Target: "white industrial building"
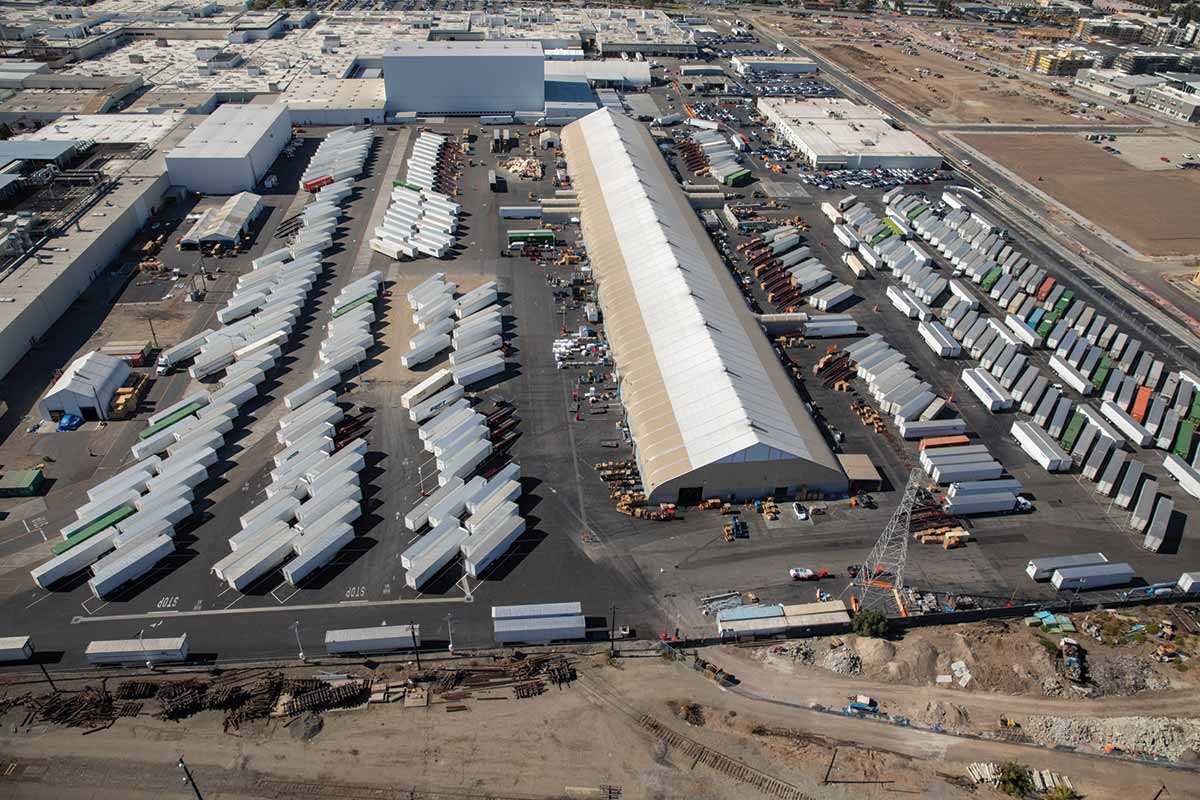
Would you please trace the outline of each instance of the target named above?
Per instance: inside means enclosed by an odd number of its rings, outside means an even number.
[[[129,364],[123,360],[94,351],[81,357],[72,363],[39,402],[39,411],[44,420],[54,422],[66,414],[73,414],[87,420],[101,420],[107,418],[109,407],[116,390],[123,385],[131,370]]]
[[[743,75],[750,71],[792,74],[813,74],[819,71],[816,63],[810,59],[787,56],[768,57],[735,56],[730,63],[738,74]]]
[[[388,111],[424,114],[476,115],[528,112],[540,114],[545,104],[543,47],[539,41],[396,41],[386,50],[382,59]]]
[[[582,227],[604,314],[606,333],[615,360],[626,421],[634,440],[635,456],[650,504],[673,502],[689,505],[710,497],[745,499],[804,491],[845,492],[848,479],[813,420],[661,156],[647,129],[624,115],[603,108],[565,127],[561,140],[580,205]]]
[[[289,108],[291,123],[301,125],[340,125],[383,124],[385,120],[386,94],[385,83],[382,78],[344,79],[326,76],[309,76],[292,82],[279,100]]]
[[[205,194],[228,195],[251,190],[260,182],[291,137],[291,121],[287,106],[283,104],[266,105],[225,105],[218,108],[202,122],[178,145],[167,154],[165,160],[171,184]]]
[[[788,99],[763,97],[757,101],[757,108],[788,145],[797,150],[806,162],[817,168],[856,168],[935,169],[942,165],[942,156],[912,132],[896,129],[878,109],[841,98]]]

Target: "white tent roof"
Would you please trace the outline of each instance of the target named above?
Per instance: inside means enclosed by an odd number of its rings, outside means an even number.
[[[131,370],[127,362],[94,350],[74,361],[40,401],[43,416],[50,419],[49,410],[69,410],[79,407],[96,407],[101,417],[106,416],[108,406],[114,393],[124,382]]]
[[[183,244],[236,243],[240,232],[247,227],[261,209],[261,196],[247,191],[229,197],[220,207],[207,209],[182,239]]]
[[[563,141],[583,212],[583,226],[605,313],[607,331],[622,380],[622,391],[639,454],[646,491],[707,464],[792,459],[810,460],[840,475],[839,467],[686,200],[672,178],[647,131],[628,117],[602,109],[564,128]]]

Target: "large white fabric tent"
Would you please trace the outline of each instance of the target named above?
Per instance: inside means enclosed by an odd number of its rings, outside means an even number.
[[[694,502],[704,497],[752,497],[801,491],[842,492],[848,487],[845,475],[778,360],[645,128],[626,116],[602,108],[563,129],[562,142],[582,212],[582,228],[594,272],[641,475],[650,502]]]
[[[117,389],[123,385],[130,372],[129,363],[94,350],[73,362],[39,402],[39,410],[44,420],[56,421],[63,415],[69,413],[91,420],[106,419],[111,401]]]

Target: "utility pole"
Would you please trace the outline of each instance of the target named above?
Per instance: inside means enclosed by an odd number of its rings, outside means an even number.
[[[185,762],[182,754],[178,758],[177,766],[184,771],[184,782],[188,783],[194,794],[196,800],[204,800],[193,778],[188,767]]]
[[[610,642],[610,654],[615,657],[616,651],[615,647],[616,617],[617,606],[614,604],[610,606],[610,613],[611,613],[609,634]]]
[[[822,785],[827,785],[831,782],[830,777],[838,751],[838,747],[834,747],[825,775],[822,781]]]
[[[452,612],[448,612],[446,616],[448,631],[448,636],[449,640],[448,649],[449,655],[454,656],[453,628],[452,630],[453,617]]]
[[[155,349],[158,349],[159,347],[155,330],[153,324],[152,318],[147,318],[148,323],[152,337],[153,344]]]
[[[410,620],[410,635],[416,660],[417,669],[420,670],[421,666],[419,650],[419,645],[417,639],[415,625],[411,617]]]
[[[48,683],[56,695],[59,692],[56,686],[53,682],[44,664],[39,661],[38,665]]]

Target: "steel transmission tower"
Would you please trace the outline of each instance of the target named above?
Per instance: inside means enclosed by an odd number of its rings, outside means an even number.
[[[854,584],[858,589],[859,608],[875,608],[888,603],[888,595],[903,588],[903,572],[905,565],[910,534],[911,515],[922,480],[921,468],[913,468],[910,472],[901,502],[862,566]]]

